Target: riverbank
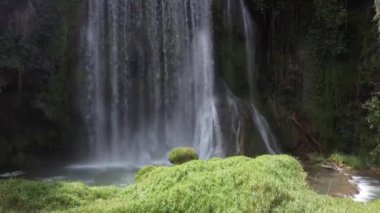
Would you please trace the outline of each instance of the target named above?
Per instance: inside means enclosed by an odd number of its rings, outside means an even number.
[[[278,156],[261,156],[254,159],[245,157],[234,157],[226,159],[214,159],[207,161],[196,160],[181,165],[169,167],[154,167],[139,174],[136,183],[124,188],[108,187],[90,187],[80,183],[48,182],[36,182],[21,180],[0,181],[0,212],[19,211],[59,211],[102,212],[106,211],[119,212],[216,212],[253,212],[257,211],[302,212],[365,212],[374,212],[380,208],[380,201],[369,203],[358,203],[348,199],[340,199],[317,194],[309,188],[305,180],[305,174],[300,163],[292,157],[282,155]]]

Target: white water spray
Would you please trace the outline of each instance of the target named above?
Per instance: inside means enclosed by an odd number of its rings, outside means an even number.
[[[88,19],[84,29],[82,41],[85,59],[82,63],[86,78],[82,85],[82,99],[80,103],[88,131],[88,136],[91,145],[90,149],[95,161],[124,161],[145,163],[166,158],[167,151],[177,146],[192,146],[199,151],[201,158],[205,159],[215,156],[224,156],[223,147],[214,89],[214,70],[211,13],[211,0],[173,0],[167,1],[147,0],[143,1],[129,0],[90,0],[88,4]]]

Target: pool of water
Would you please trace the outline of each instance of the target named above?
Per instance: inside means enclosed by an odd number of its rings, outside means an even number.
[[[307,181],[311,187],[313,189],[318,193],[325,195],[329,195],[337,197],[349,197],[356,201],[361,202],[368,202],[380,199],[380,179],[359,174],[351,173],[347,171],[336,168],[327,168],[312,166],[304,166],[305,170],[307,173]]]
[[[89,185],[103,186],[112,185],[121,186],[125,186],[130,184],[134,182],[134,174],[138,171],[140,167],[136,166],[127,166],[120,164],[86,164],[82,165],[72,165],[59,168],[52,168],[43,170],[26,172],[24,176],[28,179],[46,181],[80,181],[85,183]]]
[[[21,171],[16,171],[0,174],[0,179],[23,178],[32,180],[45,181],[49,182],[54,181],[63,181],[74,182],[79,181],[92,186],[104,186],[113,185],[123,187],[132,184],[134,181],[134,176],[139,169],[143,167],[143,165],[127,165],[123,163],[115,163],[113,164],[74,164],[74,165],[39,168],[31,170]]]

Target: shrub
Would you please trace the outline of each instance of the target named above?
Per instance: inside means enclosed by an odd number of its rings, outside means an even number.
[[[331,155],[328,160],[333,162],[339,166],[340,167],[347,166],[358,169],[365,167],[365,165],[362,160],[358,157],[356,156],[339,153],[335,153]]]
[[[380,167],[380,145],[378,145],[375,149],[371,151],[369,155],[367,160],[368,160],[369,165],[374,166]]]
[[[378,131],[380,134],[380,101],[378,97],[379,96],[375,96],[373,97],[367,101],[366,102],[362,107],[368,111],[368,115],[366,116],[366,120],[370,128],[370,129],[374,129]]]

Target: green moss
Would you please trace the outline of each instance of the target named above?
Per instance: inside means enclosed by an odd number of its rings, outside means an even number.
[[[92,202],[103,199],[109,199],[113,196],[117,195],[118,191],[114,187],[102,188],[92,188],[80,183],[50,183],[34,182],[22,180],[11,180],[0,182],[0,212],[7,212],[11,211],[22,212],[33,212],[39,210],[49,211],[56,210],[62,210],[69,209],[85,205],[89,205]]]
[[[149,174],[154,170],[158,168],[158,166],[148,166],[146,167],[145,167],[139,170],[135,175],[135,180],[138,181],[139,181],[148,176],[148,174]]]
[[[175,165],[182,164],[189,161],[194,160],[198,160],[199,158],[198,154],[197,153],[193,148],[189,147],[180,147],[172,150],[169,155],[169,161],[173,164]]]
[[[0,181],[0,212],[14,211],[19,212],[47,211],[78,212],[188,212],[336,212],[376,212],[380,207],[380,201],[367,204],[357,203],[348,199],[340,199],[319,195],[314,192],[306,185],[304,172],[300,164],[293,157],[283,156],[262,156],[255,159],[244,157],[234,157],[223,160],[215,159],[208,161],[192,161],[182,165],[171,167],[159,167],[149,171],[149,175],[129,187],[116,189],[112,187],[90,187],[77,183],[41,183],[26,181]]]

